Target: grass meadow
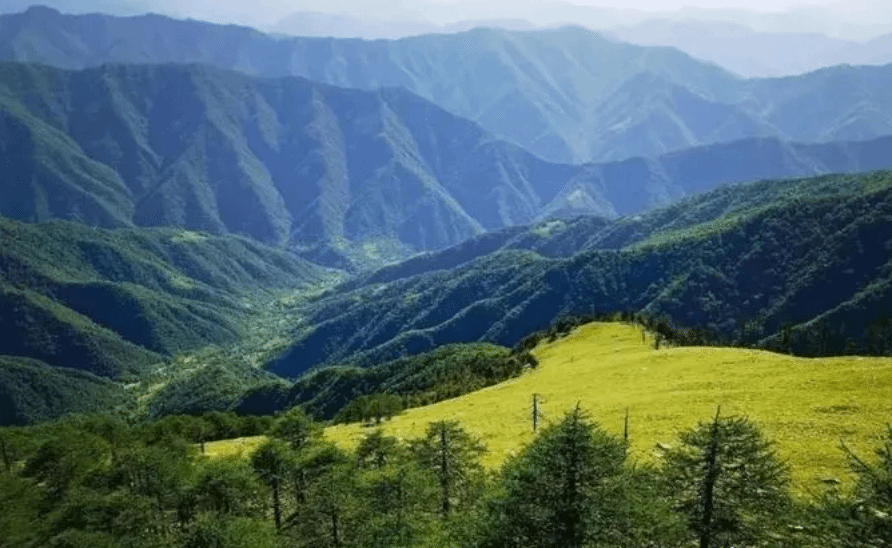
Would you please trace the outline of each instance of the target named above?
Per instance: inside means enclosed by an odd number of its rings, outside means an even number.
[[[850,485],[845,453],[840,448],[841,441],[861,456],[870,458],[892,416],[892,359],[852,357],[809,359],[747,349],[696,347],[661,347],[658,351],[636,326],[617,323],[593,323],[576,328],[568,337],[540,345],[533,351],[541,363],[538,368],[512,380],[458,398],[407,411],[382,426],[386,433],[406,440],[421,436],[430,421],[454,419],[486,443],[488,450],[484,464],[493,468],[532,439],[532,396],[538,394],[541,425],[557,420],[578,403],[605,429],[621,437],[628,408],[631,455],[637,462],[659,460],[656,444],[676,444],[677,433],[713,416],[719,406],[723,415],[745,415],[755,420],[777,445],[778,454],[790,464],[796,494],[820,493],[827,480],[835,479]],[[326,437],[345,447],[351,447],[371,429],[357,425],[340,425],[327,428]]]

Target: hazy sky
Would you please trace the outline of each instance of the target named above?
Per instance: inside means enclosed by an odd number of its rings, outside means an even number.
[[[28,4],[43,3],[67,12],[81,13],[98,11],[119,14],[144,13],[150,11],[178,17],[190,17],[217,22],[237,23],[262,27],[272,25],[296,11],[315,11],[327,13],[341,13],[368,19],[424,20],[439,24],[461,20],[488,18],[524,18],[535,24],[551,24],[548,18],[570,23],[577,14],[572,5],[624,9],[632,18],[636,17],[630,10],[660,11],[662,17],[668,12],[688,7],[703,9],[733,9],[762,12],[761,19],[772,18],[773,23],[766,23],[766,30],[784,30],[785,25],[801,31],[810,18],[822,20],[820,25],[813,25],[815,30],[824,32],[838,21],[842,24],[856,22],[864,24],[892,23],[892,0],[510,0],[310,0],[0,0],[0,11],[22,11]],[[716,19],[758,26],[759,22],[743,14],[739,16],[724,14],[715,16]],[[779,13],[794,9],[799,13],[785,18]],[[801,12],[802,8],[812,10],[812,14]],[[712,18],[710,13],[699,18]],[[584,21],[590,27],[593,21]]]

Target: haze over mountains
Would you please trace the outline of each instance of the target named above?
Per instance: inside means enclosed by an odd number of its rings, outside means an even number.
[[[534,0],[509,4],[459,1],[388,1],[371,4],[347,0],[336,2],[265,0],[250,3],[250,7],[226,1],[210,5],[202,1],[130,0],[116,1],[48,0],[44,3],[67,13],[79,14],[100,12],[115,15],[136,15],[149,12],[175,17],[245,25],[280,35],[378,39],[392,39],[434,33],[454,33],[481,26],[515,30],[545,29],[576,25],[634,44],[673,46],[699,59],[715,63],[745,77],[764,77],[793,75],[837,64],[886,64],[892,61],[892,8],[880,0],[847,1],[818,5],[752,4],[748,10],[710,7],[675,7],[666,3],[640,9],[642,2],[610,6],[610,2],[595,4]],[[22,12],[32,3],[27,0],[9,0],[0,7],[0,13]]]
[[[63,218],[105,227],[172,226],[221,234],[244,234],[273,245],[285,244],[317,262],[341,267],[374,264],[452,245],[487,231],[549,218],[587,213],[610,217],[638,212],[727,182],[831,172],[868,170],[889,166],[892,138],[814,145],[793,144],[773,138],[756,138],[664,155],[609,163],[578,165],[548,163],[514,145],[498,141],[480,127],[396,87],[372,92],[330,87],[298,78],[263,79],[203,66],[108,66],[71,72],[38,65],[0,63],[0,143],[5,151],[7,171],[0,185],[0,214],[27,222]]]
[[[276,39],[246,28],[227,27],[148,16],[122,19],[105,16],[65,16],[47,9],[31,9],[27,13],[0,17],[0,58],[78,69],[108,63],[206,63],[255,75],[274,76],[294,75],[339,86],[370,90],[391,86],[403,87],[461,117],[475,121],[496,136],[520,146],[551,162],[614,161],[637,156],[654,156],[681,149],[754,137],[770,137],[803,143],[866,140],[892,132],[887,88],[892,70],[888,67],[835,67],[795,78],[746,80],[669,48],[646,48],[613,42],[577,26],[540,32],[481,29],[450,35],[431,35],[394,41],[371,41],[312,38]]]

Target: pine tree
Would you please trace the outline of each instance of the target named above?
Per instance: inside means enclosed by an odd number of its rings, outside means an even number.
[[[768,536],[788,509],[790,502],[788,492],[789,478],[787,468],[776,456],[772,443],[764,439],[757,425],[745,417],[721,417],[717,413],[715,418],[681,434],[679,446],[665,450],[663,471],[676,508],[687,517],[690,530],[698,537],[700,548],[709,548],[720,545],[750,545]]]
[[[875,462],[866,461],[844,446],[851,468],[856,475],[856,500],[849,504],[848,520],[846,529],[846,543],[853,546],[877,547],[888,546],[892,538],[892,426],[888,426],[886,439],[875,451]]]
[[[251,457],[251,464],[255,472],[271,489],[275,526],[278,531],[282,526],[282,498],[283,482],[287,474],[293,467],[293,456],[289,447],[279,440],[269,440],[257,448]]]
[[[453,500],[461,500],[462,496],[468,493],[467,488],[474,482],[474,478],[481,470],[479,458],[485,450],[483,445],[460,427],[457,421],[440,421],[429,424],[425,437],[414,441],[411,447],[412,453],[423,468],[432,472],[440,488],[440,513],[445,519],[453,509]]]
[[[489,521],[484,546],[545,548],[579,548],[591,542],[602,540],[610,527],[611,515],[617,506],[618,495],[616,479],[620,478],[626,453],[624,443],[593,425],[578,407],[556,424],[547,428],[523,451],[504,465],[501,475],[501,493],[491,501],[488,509]]]

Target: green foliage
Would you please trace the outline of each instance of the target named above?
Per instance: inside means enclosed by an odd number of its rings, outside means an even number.
[[[274,530],[266,523],[256,519],[245,517],[227,517],[210,514],[202,514],[181,533],[181,547],[186,548],[277,548],[282,545]]]
[[[34,481],[5,472],[0,474],[0,505],[4,509],[0,514],[0,546],[7,548],[37,545],[39,540],[45,536],[46,522],[40,518],[43,507],[43,494],[40,488]]]
[[[361,283],[325,297],[308,306],[308,318],[318,323],[316,329],[299,338],[288,353],[268,367],[279,374],[294,375],[326,360],[366,362],[462,341],[488,341],[510,347],[563,318],[611,315],[623,311],[636,312],[673,341],[689,343],[720,343],[761,347],[804,355],[874,353],[883,348],[890,310],[887,254],[868,251],[892,243],[892,177],[888,171],[867,174],[786,181],[769,181],[726,188],[635,219],[621,219],[593,233],[583,231],[590,223],[567,224],[581,246],[568,256],[550,257],[509,247],[471,260],[447,272],[422,273],[387,283]],[[411,304],[404,303],[406,293],[417,296]],[[339,349],[332,357],[325,345]],[[664,236],[643,242],[656,233]]]
[[[305,447],[312,442],[320,440],[322,436],[322,431],[318,424],[314,423],[299,407],[295,407],[277,417],[271,428],[270,434],[274,437],[287,442],[294,450],[298,451]]]
[[[413,441],[410,447],[412,454],[422,468],[431,472],[440,489],[439,498],[439,509],[442,516],[446,519],[456,506],[460,509],[473,503],[481,480],[482,469],[479,462],[479,456],[487,450],[482,443],[462,429],[457,421],[440,421],[429,424],[424,437]]]
[[[337,366],[315,370],[296,380],[288,398],[297,403],[301,403],[316,416],[351,422],[376,415],[364,411],[369,399],[381,394],[388,394],[385,407],[396,413],[400,408],[423,405],[465,394],[518,375],[536,361],[528,352],[513,352],[506,348],[483,343],[445,345],[428,352],[371,365],[367,367]],[[379,397],[381,405],[386,402]]]
[[[213,344],[237,344],[266,346],[263,328],[268,316],[275,316],[275,327],[280,328],[281,308],[274,306],[286,288],[292,293],[326,278],[330,274],[285,252],[239,237],[216,237],[173,230],[132,229],[100,230],[69,222],[25,224],[0,218],[0,235],[5,243],[0,252],[0,326],[7,335],[0,342],[0,369],[0,404],[4,409],[0,422],[24,423],[58,416],[66,412],[108,409],[133,402],[122,387],[71,370],[76,369],[122,382],[149,381],[150,385],[180,376],[177,371],[160,372],[165,356]],[[234,408],[247,390],[277,381],[252,367],[241,354],[236,357],[216,356],[217,367],[211,371],[198,370],[159,392],[149,404],[151,414]],[[215,386],[207,381],[212,372],[221,383]]]
[[[875,547],[884,546],[892,536],[892,426],[889,426],[872,460],[864,460],[844,446],[857,481],[854,499],[849,500],[831,499],[828,505],[830,515],[838,520],[843,525],[830,540],[851,546]],[[829,537],[818,534],[819,539],[827,541]],[[817,532],[822,533],[822,529],[818,527]],[[828,520],[818,525],[826,525]]]
[[[884,546],[888,535],[888,440],[884,440],[874,461],[853,460],[853,471],[861,478],[853,497],[833,492],[819,500],[788,501],[782,471],[753,423],[741,418],[723,418],[683,433],[681,446],[668,450],[661,468],[629,465],[624,442],[600,429],[577,408],[539,434],[492,478],[482,475],[478,460],[483,446],[455,422],[445,421],[430,424],[424,437],[406,442],[372,431],[352,454],[312,435],[296,449],[284,440],[270,438],[249,457],[204,458],[182,435],[196,424],[196,417],[171,417],[138,426],[108,415],[82,416],[36,426],[0,429],[12,466],[0,470],[0,547],[12,548],[40,546],[213,547],[271,546],[378,548],[394,546],[527,546],[678,547],[690,545],[700,523],[690,512],[697,512],[703,483],[705,454],[714,446],[716,459],[714,546],[847,546],[870,548]],[[205,417],[206,424],[232,422],[222,413]],[[305,426],[304,417],[296,415],[288,419]]]
[[[282,523],[282,504],[281,497],[282,485],[287,477],[288,470],[294,465],[294,455],[286,444],[278,440],[268,440],[254,451],[251,457],[251,464],[255,472],[261,480],[269,486],[271,490],[275,525],[277,530],[281,529]]]
[[[380,424],[384,418],[388,420],[403,409],[402,399],[392,394],[372,394],[358,396],[349,402],[332,420],[336,423],[343,423],[360,422],[367,425]]]
[[[194,509],[200,513],[207,512],[222,516],[233,517],[251,517],[260,518],[264,516],[266,494],[258,477],[247,461],[241,458],[227,457],[199,463],[189,498],[193,501]],[[263,466],[259,463],[254,466]]]
[[[0,424],[13,425],[23,425],[57,418],[66,413],[84,413],[133,408],[135,401],[121,385],[83,371],[54,367],[32,359],[0,355]]]
[[[721,417],[717,415],[714,421],[701,423],[696,427],[681,433],[678,446],[664,450],[663,473],[669,490],[676,502],[676,508],[687,517],[691,533],[699,538],[701,547],[737,544],[751,545],[769,539],[784,528],[782,519],[790,503],[788,491],[789,479],[786,467],[777,457],[770,442],[765,440],[757,425],[745,417]]]
[[[404,457],[401,445],[397,439],[393,437],[384,435],[382,430],[379,428],[365,435],[360,441],[355,451],[357,466],[361,469],[383,469],[388,465],[400,461]]]
[[[622,533],[614,531],[613,517],[622,501],[619,482],[625,459],[625,445],[588,421],[578,407],[560,421],[543,430],[521,453],[507,461],[501,472],[502,492],[488,504],[489,522],[483,546],[578,547],[594,544],[601,545],[615,541]]]
[[[223,364],[216,363],[206,366],[192,373],[176,376],[162,388],[154,393],[146,409],[147,414],[152,417],[177,414],[196,414],[213,411],[232,411],[238,407],[246,394],[254,390],[274,389],[285,386],[284,382],[276,376],[243,363]]]
[[[24,463],[22,475],[44,484],[49,496],[60,500],[70,488],[85,481],[103,469],[108,449],[107,444],[98,436],[76,431],[72,428],[64,428],[57,437],[44,441],[36,451]]]

